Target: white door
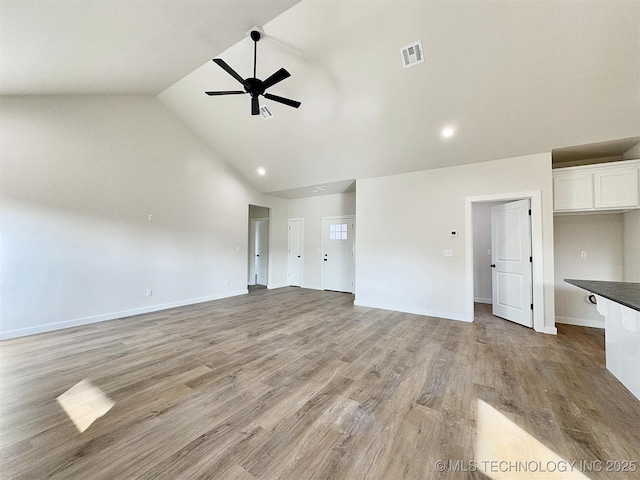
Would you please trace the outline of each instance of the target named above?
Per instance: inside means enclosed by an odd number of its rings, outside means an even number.
[[[526,199],[495,206],[491,208],[492,280],[492,293],[493,315],[515,322],[528,327],[532,327],[532,269],[531,244],[530,201]]]
[[[269,223],[268,219],[261,219],[256,222],[256,272],[257,284],[267,286],[268,282],[269,246]]]
[[[354,289],[355,256],[354,247],[355,220],[353,216],[323,218],[323,289],[353,293]]]
[[[290,219],[288,225],[288,282],[290,286],[301,286],[302,282],[303,266],[303,249],[304,240],[303,236],[304,228],[304,219]]]

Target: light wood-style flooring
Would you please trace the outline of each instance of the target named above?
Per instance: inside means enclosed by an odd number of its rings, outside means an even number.
[[[353,295],[289,288],[255,291],[243,296],[23,338],[0,342],[0,479],[10,479],[373,479],[488,478],[480,473],[459,471],[476,459],[480,400],[566,461],[640,461],[640,404],[605,368],[603,331],[560,324],[558,337],[538,333],[492,316],[488,305],[476,305],[476,320],[473,324],[353,306]],[[82,380],[89,380],[116,404],[81,434],[55,399]],[[608,471],[585,472],[586,478],[640,478],[640,473]],[[487,475],[492,478],[545,478],[502,474]],[[444,472],[438,472],[437,460],[447,461]],[[499,450],[491,460],[502,460]]]

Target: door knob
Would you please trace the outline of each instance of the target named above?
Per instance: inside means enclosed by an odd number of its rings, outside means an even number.
[[[495,264],[491,264],[491,268],[495,268],[497,266]]]
[[[297,258],[301,258],[300,254],[299,256],[298,254]]]

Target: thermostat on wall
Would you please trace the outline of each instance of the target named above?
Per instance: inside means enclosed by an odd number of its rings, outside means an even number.
[[[451,230],[450,233],[451,236],[454,237],[458,236],[458,231],[456,230]]]

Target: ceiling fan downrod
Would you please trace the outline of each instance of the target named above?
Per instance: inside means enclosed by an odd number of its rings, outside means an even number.
[[[251,30],[250,36],[254,43],[253,77],[244,79],[222,59],[214,58],[213,61],[244,86],[244,91],[210,91],[204,92],[210,96],[215,96],[250,93],[251,99],[251,115],[259,115],[260,111],[259,102],[259,96],[262,95],[266,98],[289,106],[294,108],[298,108],[302,104],[297,101],[264,92],[270,87],[289,77],[290,73],[282,67],[269,77],[263,81],[257,78],[257,43],[262,36],[259,30]]]

